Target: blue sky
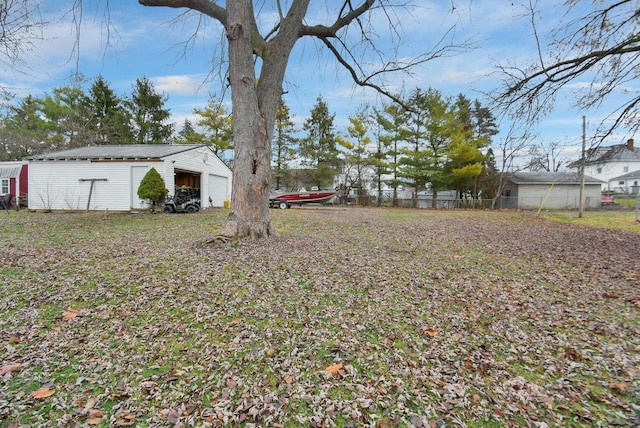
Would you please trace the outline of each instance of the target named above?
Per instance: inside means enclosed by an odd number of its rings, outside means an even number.
[[[221,46],[225,39],[217,22],[194,13],[184,20],[174,21],[183,11],[177,9],[144,7],[132,0],[110,0],[109,32],[105,23],[104,2],[85,0],[78,55],[74,57],[75,33],[71,15],[62,16],[59,11],[69,7],[70,1],[57,0],[44,2],[43,15],[51,22],[42,32],[46,40],[38,44],[24,58],[29,67],[16,70],[0,69],[0,84],[19,96],[30,93],[36,95],[67,84],[72,73],[78,70],[91,80],[101,73],[118,94],[129,94],[136,78],[149,77],[157,90],[166,94],[173,121],[180,127],[185,118],[194,118],[193,109],[205,106],[210,94],[221,96],[219,58],[224,50]],[[402,27],[400,35],[402,39],[401,55],[409,56],[429,48],[455,24],[453,39],[457,44],[469,39],[475,43],[475,48],[456,55],[434,60],[415,69],[412,76],[395,76],[386,82],[392,89],[435,88],[452,97],[460,93],[487,104],[481,92],[494,88],[498,83],[495,66],[497,62],[526,65],[537,56],[530,24],[521,14],[525,11],[517,1],[474,0],[430,1],[414,1],[419,7],[397,11]],[[343,132],[349,116],[365,103],[377,103],[381,98],[373,91],[356,88],[350,78],[316,42],[309,39],[298,42],[290,61],[285,83],[286,101],[297,123],[302,123],[321,94],[336,117],[336,129]],[[582,132],[582,115],[586,114],[590,129],[610,112],[611,106],[603,105],[599,111],[581,112],[571,106],[570,95],[568,91],[559,101],[555,110],[536,130],[539,142],[557,141],[573,147],[579,146]],[[560,10],[557,1],[540,0],[538,4],[541,12],[540,29],[543,33],[556,25]],[[308,23],[327,22],[333,0],[325,1],[313,0]],[[267,28],[274,15],[264,7],[260,15],[260,24]],[[375,29],[384,37],[388,28],[381,18]],[[611,144],[621,143],[626,135],[614,135],[610,140]],[[193,34],[195,27],[200,29],[188,45],[184,44]],[[387,49],[388,38],[382,37],[380,46]],[[504,137],[504,124],[496,140]],[[575,87],[588,82],[575,82]]]

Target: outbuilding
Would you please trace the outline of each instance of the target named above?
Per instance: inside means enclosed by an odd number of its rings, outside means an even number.
[[[142,179],[151,168],[155,168],[163,178],[170,195],[174,194],[176,187],[187,186],[199,190],[203,208],[224,206],[225,201],[230,200],[232,173],[230,169],[207,145],[180,145],[151,144],[147,145],[115,145],[89,146],[29,157],[29,184],[28,207],[33,210],[103,210],[126,211],[147,208],[147,202],[138,198],[137,191]]]
[[[552,172],[520,172],[507,174],[505,178],[506,183],[499,201],[499,208],[537,209],[578,209],[580,200],[580,186],[581,182],[580,175],[576,173]],[[584,197],[585,209],[601,207],[601,191],[602,181],[593,177],[585,176]]]
[[[5,162],[0,162],[0,198],[9,200],[9,206],[14,207],[26,206],[28,189],[28,163],[25,161],[9,161]]]

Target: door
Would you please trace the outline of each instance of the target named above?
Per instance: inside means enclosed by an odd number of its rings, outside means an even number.
[[[227,193],[227,188],[228,180],[226,177],[211,175],[209,175],[208,182],[208,196],[211,202],[208,200],[204,200],[204,194],[203,196],[202,205],[205,206],[208,204],[213,207],[224,207],[224,201],[228,198]]]
[[[137,194],[138,189],[141,182],[144,177],[148,171],[148,166],[131,166],[131,209],[138,209],[147,208],[146,202],[140,199]]]

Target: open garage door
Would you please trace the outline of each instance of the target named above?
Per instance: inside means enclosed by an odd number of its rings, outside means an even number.
[[[198,172],[194,172],[183,170],[175,169],[175,187],[178,188],[183,186],[190,187],[195,189],[200,190],[201,186],[201,174]]]
[[[220,207],[224,206],[224,202],[227,198],[228,178],[220,176],[213,175],[209,175],[208,180],[208,196],[211,201],[211,206],[216,207]],[[203,200],[203,205],[209,202]]]

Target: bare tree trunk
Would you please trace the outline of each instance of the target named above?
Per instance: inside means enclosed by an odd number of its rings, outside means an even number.
[[[264,117],[259,110],[258,95],[253,58],[253,46],[251,41],[253,13],[251,0],[237,0],[228,3],[227,37],[229,42],[229,76],[232,89],[232,102],[234,118],[234,146],[233,189],[231,201],[231,211],[221,234],[227,236],[260,238],[276,233],[270,221],[269,210],[270,148],[270,134]]]

